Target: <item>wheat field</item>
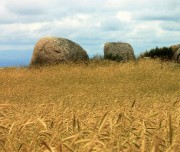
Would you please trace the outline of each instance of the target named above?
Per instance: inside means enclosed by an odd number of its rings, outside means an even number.
[[[177,63],[163,62],[156,60],[140,60],[127,63],[119,63],[107,61],[95,61],[85,64],[81,63],[77,64],[63,64],[51,66],[31,68],[5,68],[0,70],[0,152],[176,152],[180,151],[180,67]]]

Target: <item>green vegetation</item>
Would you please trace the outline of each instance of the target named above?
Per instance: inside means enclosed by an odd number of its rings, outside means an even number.
[[[123,61],[123,57],[117,54],[118,55],[112,55],[114,54],[110,53],[106,55],[105,54],[104,58],[110,60],[119,62]]]
[[[146,52],[140,55],[140,58],[146,57],[155,58],[159,58],[163,60],[171,60],[173,55],[173,51],[172,48],[165,47],[161,48],[156,47],[155,49],[151,49],[150,51],[146,51]]]
[[[180,69],[179,65],[171,62],[161,62],[157,60],[142,60],[122,63],[103,60],[100,62],[92,61],[85,64],[80,63],[78,64],[62,64],[58,65],[33,68],[6,68],[0,70],[0,151],[3,152],[96,152],[155,152],[159,151],[168,152],[172,151],[176,152],[180,151],[180,125],[179,121],[180,111],[180,76]]]

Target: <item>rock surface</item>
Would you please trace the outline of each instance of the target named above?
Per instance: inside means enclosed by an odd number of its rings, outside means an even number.
[[[178,45],[173,45],[169,47],[172,49],[173,53],[173,57],[172,58],[175,62],[180,63],[180,44],[176,44]]]
[[[34,50],[30,64],[30,66],[36,65],[53,64],[71,61],[84,61],[89,59],[89,58],[85,50],[78,44],[70,40],[64,38],[48,37],[44,37],[46,38],[41,38],[36,44],[34,48]]]
[[[176,52],[180,47],[180,44],[178,44],[174,45],[170,46],[170,48],[174,51],[172,52]]]
[[[177,60],[177,63],[180,63],[180,48],[174,53],[173,58],[176,62]]]
[[[104,49],[104,57],[108,59],[115,59],[116,61],[116,57],[118,60],[126,61],[130,60],[135,59],[134,52],[134,51],[131,45],[127,43],[117,42],[107,42],[106,44],[105,42]]]

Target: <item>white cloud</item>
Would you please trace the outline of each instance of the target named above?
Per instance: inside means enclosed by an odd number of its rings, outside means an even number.
[[[127,23],[132,21],[132,16],[130,12],[123,11],[119,11],[116,16],[118,20],[120,20],[122,22],[127,22]]]
[[[65,0],[67,1],[59,0],[0,0],[0,28],[1,32],[0,39],[0,50],[11,50],[24,48],[24,50],[32,49],[36,41],[43,36],[54,36],[65,37],[77,42],[85,48],[89,54],[103,53],[103,44],[108,41],[125,41],[131,43],[135,50],[136,54],[147,49],[157,46],[170,45],[175,43],[179,43],[180,35],[180,20],[179,16],[180,12],[180,0],[99,0]]]

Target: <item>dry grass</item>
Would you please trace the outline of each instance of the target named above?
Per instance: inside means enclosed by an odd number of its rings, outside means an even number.
[[[4,152],[92,152],[90,151],[105,152],[175,152],[180,151],[180,127],[180,66],[174,63],[161,63],[157,61],[146,60],[144,61],[125,63],[126,64],[103,61],[99,63],[93,62],[89,64],[75,64],[61,65],[37,68],[9,68],[1,69],[0,75],[0,151]]]

